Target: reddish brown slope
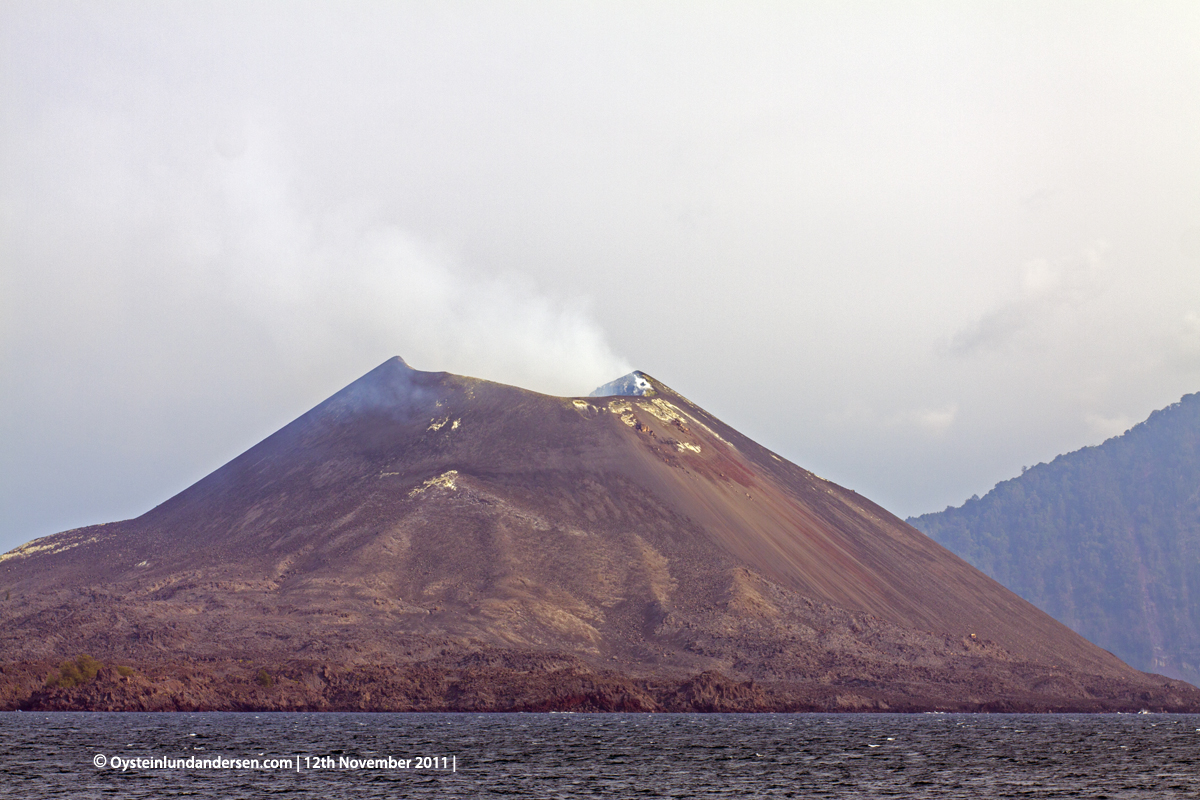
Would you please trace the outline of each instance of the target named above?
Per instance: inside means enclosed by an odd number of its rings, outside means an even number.
[[[874,504],[774,456],[655,381],[646,397],[559,398],[445,373],[417,372],[394,358],[189,489],[135,520],[58,534],[7,554],[0,563],[0,591],[12,596],[0,609],[0,662],[36,664],[83,652],[155,671],[176,660],[200,675],[178,707],[218,707],[261,664],[294,673],[300,691],[280,707],[374,707],[360,695],[392,697],[385,707],[478,707],[514,707],[569,705],[571,679],[611,686],[634,707],[700,707],[706,691],[679,688],[703,670],[758,683],[754,691],[726,692],[728,707],[1116,707],[1197,705],[1195,689],[1135,672],[1021,600]],[[353,683],[351,671],[370,668],[424,677],[402,690],[375,679]],[[60,691],[37,696],[46,705],[95,702]]]

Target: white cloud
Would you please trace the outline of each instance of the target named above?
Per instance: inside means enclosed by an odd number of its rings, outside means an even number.
[[[1095,413],[1088,413],[1084,415],[1084,420],[1089,430],[1096,438],[1097,443],[1122,434],[1131,428],[1138,420],[1132,417],[1124,415],[1107,416]]]
[[[1193,374],[1200,373],[1200,315],[1190,310],[1167,324],[1163,336],[1160,361],[1171,369],[1183,374]]]
[[[913,432],[935,437],[943,435],[954,425],[958,416],[958,404],[953,402],[935,406],[921,406],[883,412],[859,399],[827,417],[829,422],[839,427]]]
[[[1200,354],[1200,314],[1190,312],[1185,314],[1179,325],[1178,336],[1180,345],[1186,350]]]
[[[915,424],[931,433],[942,434],[954,424],[958,413],[958,405],[953,403],[937,409],[925,409],[911,413],[911,419]]]
[[[1023,337],[1027,337],[1035,343],[1055,331],[1054,320],[1065,310],[1080,307],[1104,292],[1103,256],[1108,247],[1103,241],[1094,244],[1081,254],[1073,258],[1054,261],[1042,258],[1030,260],[1023,265],[1016,290],[1010,297],[951,335],[948,346],[949,353],[960,356],[968,356],[1000,349]]]

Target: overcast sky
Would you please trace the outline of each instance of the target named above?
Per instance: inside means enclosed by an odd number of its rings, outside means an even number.
[[[1200,385],[1200,3],[1181,2],[835,3],[61,3],[6,1],[0,5],[0,550],[69,527],[136,516],[184,488],[394,354],[420,369],[459,372],[557,394],[582,394],[634,367],[646,371],[775,451],[904,515],[943,509],[1059,453],[1101,442]]]

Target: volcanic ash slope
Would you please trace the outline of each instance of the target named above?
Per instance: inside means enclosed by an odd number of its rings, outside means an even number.
[[[493,709],[760,710],[783,709],[1200,710],[1200,690],[1134,670],[1064,627],[873,503],[799,468],[744,437],[649,376],[639,372],[601,388],[609,395],[564,399],[452,374],[415,371],[395,357],[201,481],[137,519],[75,530],[36,540],[0,558],[0,704],[10,708],[217,709]],[[59,663],[83,653],[106,666],[79,671]]]

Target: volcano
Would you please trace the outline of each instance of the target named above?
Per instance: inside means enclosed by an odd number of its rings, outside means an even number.
[[[10,708],[478,710],[1200,710],[1200,689],[1138,671],[1077,635],[864,497],[816,476],[748,439],[655,379],[639,372],[606,384],[589,397],[561,398],[443,372],[420,372],[394,357],[202,480],[137,519],[82,528],[35,540],[0,557],[0,704]]]

